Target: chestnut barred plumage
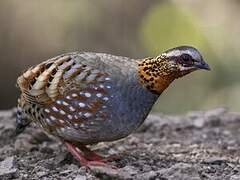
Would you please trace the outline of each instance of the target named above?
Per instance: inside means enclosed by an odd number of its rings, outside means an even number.
[[[118,140],[129,135],[143,123],[155,102],[159,96],[174,80],[198,69],[205,69],[209,70],[209,66],[204,62],[202,57],[198,50],[192,47],[186,46],[173,48],[154,58],[148,58],[135,60],[129,58],[100,53],[82,52],[77,52],[61,55],[43,62],[38,65],[31,67],[18,78],[17,83],[21,91],[21,95],[18,102],[17,125],[17,129],[19,133],[33,121],[39,125],[47,132],[58,137],[63,140],[72,154],[80,161],[81,165],[104,165],[104,158],[89,150],[85,145],[101,142]],[[82,151],[83,155],[79,153],[78,149]]]

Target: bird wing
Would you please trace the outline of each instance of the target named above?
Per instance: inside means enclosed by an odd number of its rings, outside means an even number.
[[[94,132],[98,131],[102,122],[108,118],[107,110],[111,97],[111,93],[114,83],[113,84],[114,75],[116,75],[124,78],[128,71],[124,72],[121,67],[130,63],[129,59],[116,56],[98,53],[71,53],[62,55],[46,61],[29,69],[19,77],[17,83],[22,92],[22,98],[25,102],[41,104],[44,109],[44,120],[41,120],[41,125],[45,127],[48,131],[71,140],[74,139],[89,139],[89,135],[94,136]],[[74,131],[76,130],[83,130],[81,131]]]

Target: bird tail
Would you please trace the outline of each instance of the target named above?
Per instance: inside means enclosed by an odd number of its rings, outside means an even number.
[[[23,132],[28,125],[30,125],[31,121],[25,114],[20,106],[18,106],[17,110],[16,121],[16,125],[15,134],[16,136]]]

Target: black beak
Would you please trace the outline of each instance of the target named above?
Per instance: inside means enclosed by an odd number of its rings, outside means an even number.
[[[206,62],[202,61],[200,62],[194,62],[194,66],[199,69],[202,69],[210,71],[211,70],[209,66]]]

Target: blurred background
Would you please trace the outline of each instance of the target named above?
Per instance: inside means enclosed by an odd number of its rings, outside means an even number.
[[[0,7],[0,88],[0,109],[7,109],[15,106],[19,93],[15,85],[17,77],[28,67],[60,54],[77,50],[86,51],[103,52],[135,58],[139,58],[157,55],[168,48],[180,45],[192,45],[198,48],[212,68],[212,72],[199,71],[176,81],[169,88],[160,98],[153,111],[175,114],[195,110],[204,110],[221,106],[227,107],[232,111],[240,111],[240,20],[240,0],[213,0],[209,1],[193,0],[123,0],[51,0],[26,0],[22,1],[16,0],[0,0]]]

